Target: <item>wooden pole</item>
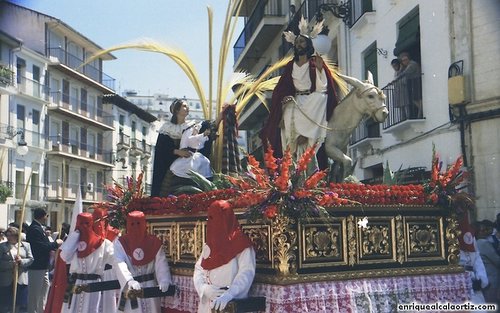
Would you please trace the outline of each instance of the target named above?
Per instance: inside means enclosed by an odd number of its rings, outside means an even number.
[[[21,210],[21,215],[19,223],[19,234],[18,239],[17,256],[21,255],[20,254],[20,251],[22,235],[22,229],[24,221],[25,210],[28,190],[32,176],[32,170],[31,172],[26,183],[23,196],[23,200]],[[13,283],[13,299],[12,312],[15,312],[16,308],[17,287],[18,279],[18,270],[19,272],[17,260],[14,264]]]

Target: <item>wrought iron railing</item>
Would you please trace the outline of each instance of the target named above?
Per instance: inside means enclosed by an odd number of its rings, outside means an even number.
[[[349,144],[352,145],[357,143],[365,139],[372,138],[379,138],[381,137],[380,130],[380,125],[372,119],[370,118],[371,119],[364,120],[361,122],[355,130],[353,134],[351,135]]]
[[[18,78],[17,87],[18,91],[22,93],[45,101],[49,101],[49,95],[50,91],[49,87],[42,84],[38,81],[22,76]]]
[[[386,104],[389,112],[389,116],[383,124],[383,129],[387,129],[404,121],[409,120],[419,120],[424,118],[422,107],[422,75],[414,78],[409,78],[403,77],[390,83],[386,86],[382,88],[382,90],[386,96]]]
[[[48,48],[49,56],[57,58],[60,62],[77,71],[96,81],[113,90],[115,89],[115,79],[110,76],[106,74],[98,68],[90,64],[83,66],[84,60],[66,51],[60,47],[53,48]]]
[[[54,136],[49,136],[49,143],[52,145],[47,148],[53,151],[57,151],[71,154],[77,156],[83,157],[111,164],[112,162],[112,150],[106,150],[101,147],[93,145],[89,145],[88,143],[73,139],[61,136],[62,135],[56,135]]]
[[[50,93],[50,102],[58,107],[68,110],[83,116],[109,126],[113,126],[113,122],[114,118],[111,112],[105,110],[96,104],[91,104],[86,101],[81,101],[83,100],[58,91]],[[96,101],[102,101],[100,96]]]

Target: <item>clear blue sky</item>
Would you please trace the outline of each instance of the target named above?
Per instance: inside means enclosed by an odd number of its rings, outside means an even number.
[[[143,38],[151,38],[172,47],[179,48],[185,52],[191,60],[201,79],[206,96],[208,97],[208,26],[207,5],[211,6],[214,13],[213,49],[214,57],[214,86],[217,73],[218,59],[222,29],[227,8],[227,0],[149,0],[145,1],[127,0],[12,0],[10,1],[59,19],[81,33],[100,46],[105,48]],[[113,52],[118,59],[104,62],[104,72],[116,79],[115,89],[117,93],[132,88],[142,94],[166,93],[174,97],[198,98],[188,78],[169,57],[158,54],[128,50]],[[225,82],[230,76],[234,62],[232,47],[243,27],[240,21],[231,41],[231,47],[225,69]]]

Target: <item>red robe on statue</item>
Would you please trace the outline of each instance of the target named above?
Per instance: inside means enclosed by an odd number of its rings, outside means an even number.
[[[288,96],[295,96],[296,90],[292,78],[292,74],[294,59],[285,66],[285,70],[275,88],[272,95],[272,103],[268,120],[262,130],[260,136],[263,142],[264,148],[266,148],[268,141],[274,150],[275,157],[282,158],[281,128],[279,127],[283,114],[283,99]],[[327,102],[327,113],[326,115],[327,121],[332,117],[334,109],[338,103],[336,91],[337,86],[330,71],[325,63],[323,63],[323,70],[325,71],[328,83],[327,88],[328,99]],[[314,57],[309,60],[309,74],[311,82],[311,92],[316,91],[316,65]],[[317,154],[317,157],[320,169],[326,169],[328,165],[323,143]]]

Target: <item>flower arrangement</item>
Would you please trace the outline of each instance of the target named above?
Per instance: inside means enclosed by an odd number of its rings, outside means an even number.
[[[427,203],[442,206],[446,208],[451,208],[453,196],[466,186],[460,186],[463,182],[465,178],[464,172],[461,169],[463,165],[463,160],[462,156],[459,156],[456,161],[445,170],[442,171],[443,164],[435,150],[435,146],[433,149],[431,175],[430,180],[424,184],[424,191],[428,196]]]
[[[113,185],[106,188],[109,201],[104,204],[100,204],[108,209],[108,217],[110,225],[119,229],[124,229],[126,224],[126,215],[135,209],[128,205],[137,199],[140,199],[144,197],[143,182],[143,172],[141,172],[136,179],[129,177],[126,178],[126,186],[123,186],[115,181]]]
[[[339,199],[335,193],[327,193],[328,198],[325,197],[325,192],[320,188],[327,183],[322,184],[328,172],[316,170],[312,175],[306,175],[306,170],[316,151],[316,145],[308,148],[295,165],[290,151],[288,148],[281,159],[274,158],[272,146],[268,145],[264,157],[264,168],[261,168],[260,164],[252,155],[248,155],[248,172],[246,177],[227,178],[241,193],[241,197],[235,201],[235,206],[247,207],[246,215],[250,221],[262,218],[273,219],[280,214],[295,218],[302,217],[327,216],[328,214],[322,205],[326,205],[334,201],[340,201],[351,202],[346,199]]]

